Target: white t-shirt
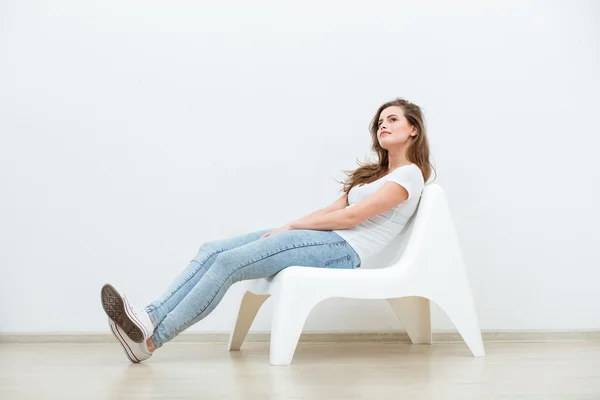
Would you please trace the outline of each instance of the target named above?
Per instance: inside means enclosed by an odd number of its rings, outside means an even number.
[[[420,169],[415,163],[399,167],[376,181],[359,186],[354,186],[348,194],[348,208],[359,202],[375,192],[387,181],[395,182],[404,187],[408,193],[408,199],[396,206],[364,221],[350,229],[332,230],[347,241],[360,257],[361,263],[384,248],[396,235],[400,233],[416,209],[424,186],[424,179]]]

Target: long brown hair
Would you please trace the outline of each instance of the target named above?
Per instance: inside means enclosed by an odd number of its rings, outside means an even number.
[[[433,167],[430,163],[429,158],[429,144],[427,136],[427,131],[425,126],[422,112],[420,107],[402,98],[396,98],[391,101],[387,102],[379,107],[369,126],[372,142],[371,149],[378,155],[378,162],[365,164],[352,171],[343,170],[348,176],[344,182],[338,182],[344,185],[342,190],[347,194],[354,186],[366,183],[370,183],[384,176],[388,173],[388,151],[380,146],[377,135],[378,129],[378,123],[381,112],[388,107],[395,106],[402,108],[405,116],[410,125],[416,127],[417,131],[416,135],[410,137],[411,142],[409,146],[406,150],[406,156],[409,161],[416,164],[422,172],[425,183],[429,179]]]

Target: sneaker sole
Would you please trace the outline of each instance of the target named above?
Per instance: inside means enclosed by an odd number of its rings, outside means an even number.
[[[141,343],[144,339],[144,335],[142,331],[136,323],[135,324],[127,312],[123,299],[112,285],[106,283],[101,290],[101,297],[103,308],[108,317],[123,329],[123,330],[131,340],[137,343]]]

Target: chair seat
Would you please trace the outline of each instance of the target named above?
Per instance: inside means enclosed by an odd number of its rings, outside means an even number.
[[[397,281],[401,279],[403,270],[389,268],[372,269],[336,269],[300,266],[291,266],[268,278],[262,278],[243,281],[245,289],[256,294],[269,295],[275,294],[284,285],[308,286],[315,291],[322,291],[329,297],[368,298],[384,299],[395,296],[400,291],[401,287]]]

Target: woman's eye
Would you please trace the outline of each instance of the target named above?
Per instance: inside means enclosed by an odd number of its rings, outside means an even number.
[[[394,121],[398,120],[396,119],[398,118],[393,117],[389,120]],[[381,125],[381,121],[380,123],[379,121],[377,126],[379,127]]]

